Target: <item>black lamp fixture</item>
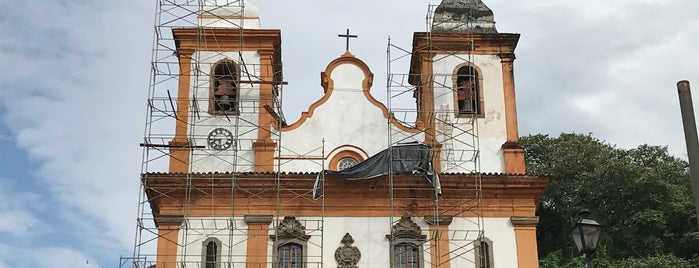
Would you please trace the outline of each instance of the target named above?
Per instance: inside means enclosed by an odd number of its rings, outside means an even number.
[[[579,214],[580,218],[571,231],[575,243],[580,253],[584,254],[585,260],[586,268],[592,268],[592,255],[596,252],[600,234],[603,226],[593,219],[590,218],[590,211],[586,209],[582,209]]]

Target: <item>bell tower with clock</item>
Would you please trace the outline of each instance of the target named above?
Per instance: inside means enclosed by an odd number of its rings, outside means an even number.
[[[197,27],[172,28],[172,33],[176,45],[180,71],[177,95],[177,116],[175,137],[170,142],[170,172],[251,172],[272,171],[275,143],[271,129],[275,122],[278,92],[282,75],[280,30],[261,29],[257,7],[249,0],[232,1],[206,0],[200,8]],[[227,2],[237,2],[233,6]]]

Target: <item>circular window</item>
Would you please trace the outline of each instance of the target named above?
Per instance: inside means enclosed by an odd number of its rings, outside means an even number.
[[[330,170],[338,171],[343,170],[356,165],[364,160],[363,156],[356,152],[349,150],[344,150],[337,153],[332,157],[328,166]]]
[[[337,168],[339,170],[343,170],[349,168],[358,164],[358,161],[355,159],[350,157],[346,157],[344,158],[343,158],[338,161]]]

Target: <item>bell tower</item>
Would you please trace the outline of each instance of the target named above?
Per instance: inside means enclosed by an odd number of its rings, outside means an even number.
[[[177,88],[177,116],[175,137],[170,142],[170,172],[227,172],[272,171],[275,143],[270,132],[279,119],[278,90],[282,79],[280,30],[260,28],[258,9],[250,0],[241,1],[205,0],[197,11],[197,26],[172,28],[180,73]]]
[[[427,133],[425,143],[432,144],[441,149],[442,159],[449,159],[448,150],[467,150],[471,143],[478,143],[480,148],[480,170],[484,172],[525,174],[523,149],[518,140],[518,132],[513,67],[514,51],[519,39],[520,34],[500,33],[496,30],[493,12],[480,0],[444,0],[432,13],[431,29],[427,32],[414,33],[413,48],[410,83],[416,87],[416,96],[418,108],[418,121],[424,123]],[[440,138],[440,123],[464,129],[465,135],[460,135],[462,139],[444,145]],[[471,135],[477,135],[477,142],[466,141]]]

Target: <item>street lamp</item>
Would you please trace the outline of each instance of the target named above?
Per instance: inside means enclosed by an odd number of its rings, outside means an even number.
[[[580,218],[573,228],[572,231],[572,235],[575,243],[580,253],[584,254],[585,260],[586,268],[592,268],[592,257],[597,248],[598,240],[601,232],[602,226],[593,219],[590,218],[590,211],[586,209],[582,209],[579,214]]]

